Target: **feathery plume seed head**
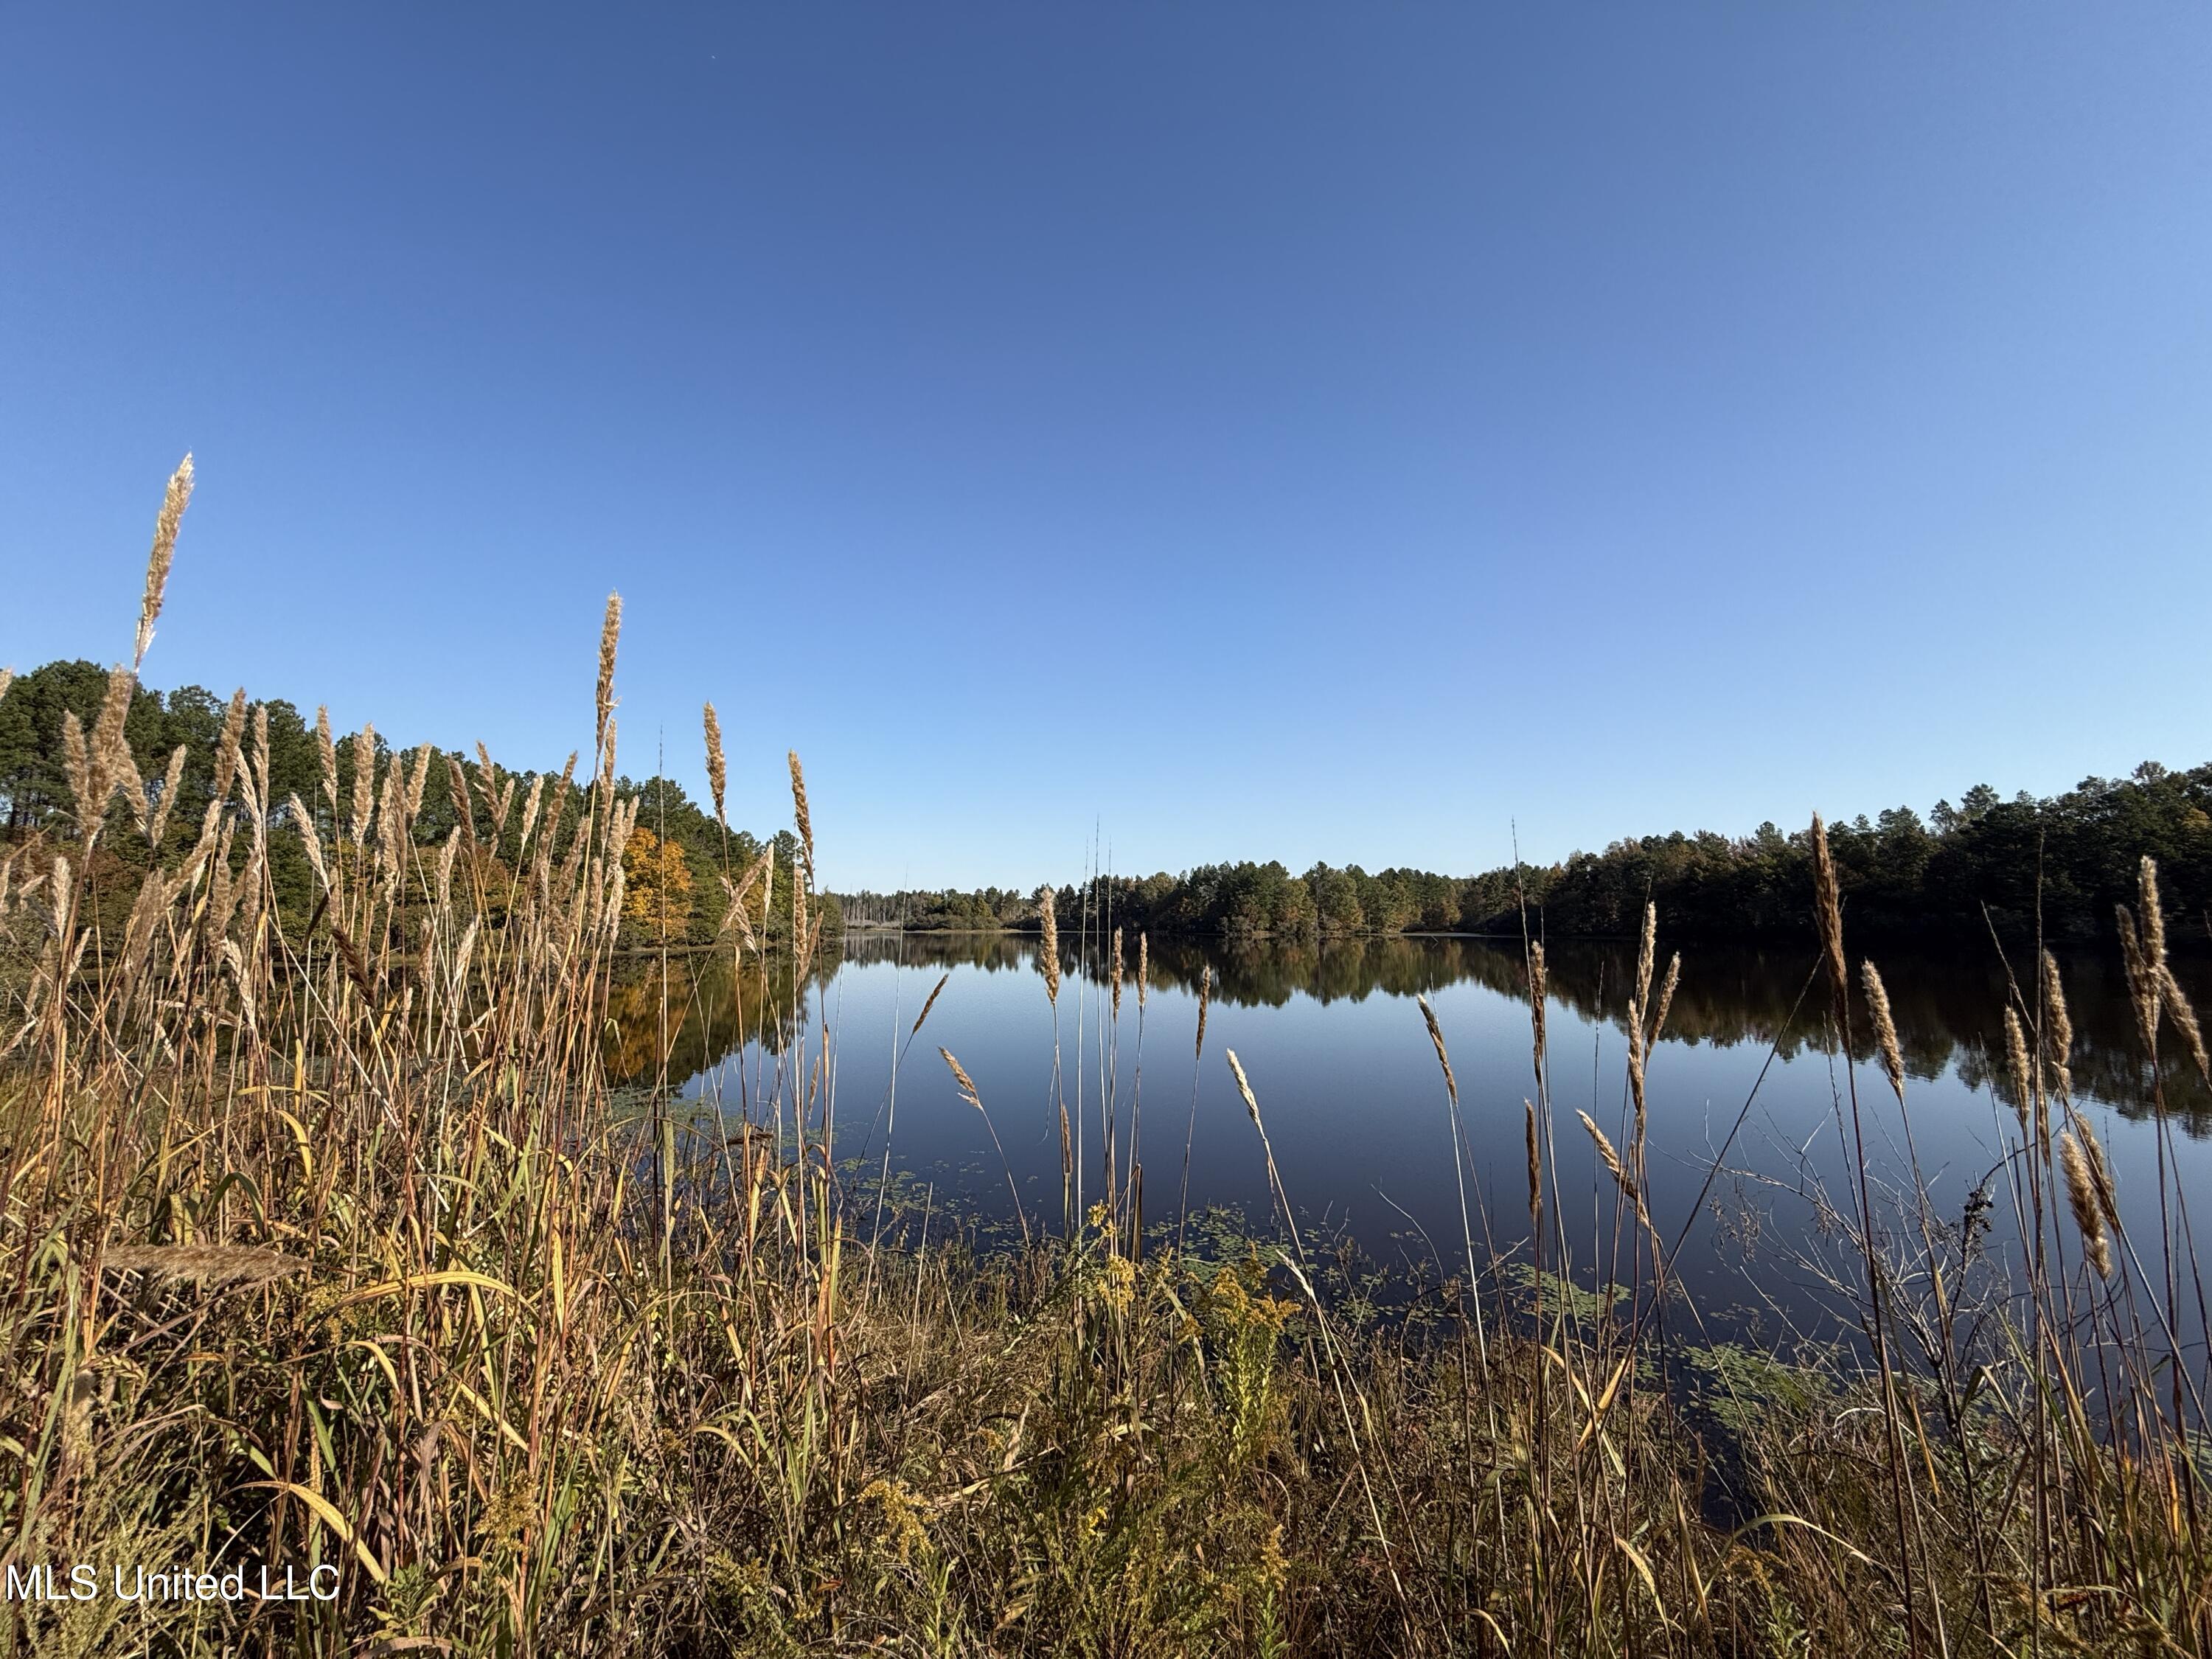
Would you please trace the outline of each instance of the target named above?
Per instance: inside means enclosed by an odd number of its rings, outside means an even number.
[[[949,1068],[963,1098],[971,1105],[981,1110],[979,1091],[972,1079],[955,1056],[947,1049],[940,1046],[939,1051]]]
[[[228,708],[219,740],[214,780],[214,800],[227,803],[237,770],[245,730],[246,700],[243,687],[236,688]]]
[[[2138,1030],[2147,1052],[2154,1055],[2162,988],[2158,963],[2139,938],[2133,916],[2125,905],[2116,905],[2116,921]]]
[[[1862,962],[1863,985],[1869,1004],[1882,1068],[1901,1106],[1905,1100],[1905,1073],[1901,1050],[1886,988],[1875,963],[1869,958]]]
[[[596,726],[595,753],[605,750],[610,719],[616,704],[613,694],[614,675],[622,614],[622,602],[618,592],[610,592],[606,603],[599,645],[595,695]]]
[[[1438,1023],[1432,1008],[1425,996],[1417,995],[1416,1000],[1438,1059],[1447,1085],[1448,1097],[1454,1104],[1458,1103],[1455,1079]]]
[[[446,756],[447,784],[457,820],[455,834],[465,833],[471,845],[475,845],[473,805],[470,798],[465,769],[458,755],[450,753]]]
[[[260,1285],[307,1270],[308,1263],[275,1250],[255,1247],[189,1244],[111,1246],[104,1255],[101,1265],[111,1271],[143,1273],[150,1277],[212,1285]]]
[[[1210,1003],[1211,966],[1207,964],[1202,968],[1194,1047],[1194,1060],[1201,1060]]]
[[[339,787],[335,742],[326,706],[318,706],[315,730],[323,784],[334,818],[339,809]]]
[[[193,459],[188,452],[169,480],[157,520],[148,566],[137,634],[133,672],[142,667],[154,635],[154,624],[162,608],[167,581],[170,573],[179,528],[192,490],[194,475]]]
[[[1054,891],[1048,884],[1040,889],[1038,898],[1041,930],[1041,963],[1049,1001],[1055,1008],[1060,981],[1060,952]]]
[[[97,799],[86,804],[94,819],[104,811],[110,797],[117,788],[133,788],[133,793],[143,790],[136,763],[125,735],[126,720],[137,686],[135,672],[119,665],[110,672],[106,693],[90,740],[91,788]]]
[[[1114,1018],[1118,1019],[1121,999],[1124,975],[1123,940],[1122,928],[1116,927],[1112,933],[1110,952],[1111,1013]]]
[[[1538,940],[1530,945],[1528,954],[1529,997],[1531,1012],[1534,1068],[1540,1092],[1547,1045],[1546,1012],[1547,997],[1547,968],[1544,945]]]
[[[1577,1110],[1577,1115],[1592,1141],[1599,1158],[1621,1190],[1632,1201],[1637,1201],[1638,1196],[1635,1182],[1609,1139],[1588,1112]]]
[[[2142,946],[2146,956],[2153,968],[2163,967],[2166,960],[2165,926],[2155,860],[2146,854],[2139,861],[2139,891]]]
[[[374,799],[375,756],[374,726],[367,724],[352,738],[351,753],[353,769],[350,837],[357,846],[363,842],[369,823]]]
[[[2060,1136],[2060,1159],[2065,1174],[2069,1206],[2082,1239],[2085,1255],[2100,1277],[2109,1276],[2112,1269],[2110,1249],[2106,1233],[2104,1218],[2097,1200],[2094,1178],[2084,1153],[2071,1133]]]
[[[2179,1036],[2203,1078],[2212,1082],[2212,1057],[2208,1057],[2204,1037],[2190,1001],[2182,990],[2168,963],[2161,962],[2158,967],[2161,1007]]]
[[[99,820],[94,802],[94,781],[91,755],[82,726],[74,710],[64,709],[61,729],[65,776],[79,820],[88,827]]]
[[[949,971],[940,976],[925,1002],[909,1033],[909,1039],[919,1032],[951,976]]]
[[[1251,1119],[1256,1126],[1261,1121],[1256,1098],[1240,1061],[1233,1048],[1224,1051],[1236,1085]]]
[[[2119,1226],[2116,1188],[2104,1150],[2087,1120],[2077,1115],[2074,1120],[2091,1178],[2093,1189],[2101,1212],[2116,1232]]]
[[[1681,958],[1678,951],[1671,955],[1668,965],[1650,1021],[1646,1038],[1646,1050],[1656,1043],[1663,1031],[1679,983]]]
[[[1848,1024],[1848,972],[1844,951],[1838,878],[1824,823],[1816,811],[1809,830],[1814,877],[1814,915],[1833,1004],[1839,1040]]]
[[[717,822],[726,829],[726,768],[721,730],[716,711],[712,702],[704,703],[703,718],[708,773]]]
[[[795,750],[787,751],[795,818],[805,860],[805,871],[809,879],[812,878],[815,867],[815,850],[807,794],[800,762]]]
[[[1648,1006],[1656,956],[1656,908],[1655,902],[1647,901],[1643,915],[1636,974],[1635,1005],[1639,1018]]]
[[[12,667],[0,666],[0,698],[4,698],[15,677],[15,672]]]
[[[2008,1006],[2003,1017],[2008,1074],[2015,1110],[2023,1135],[2030,1132],[2033,1095],[2025,1033],[2016,1012]]]
[[[1146,1000],[1148,980],[1148,934],[1140,931],[1139,943],[1137,978],[1137,992],[1138,1004],[1140,1012],[1144,1010]]]
[[[173,751],[163,779],[158,801],[153,804],[145,830],[149,847],[158,849],[167,822],[175,805],[188,752],[188,745],[180,744]]]
[[[1528,1185],[1532,1232],[1540,1229],[1542,1208],[1540,1144],[1536,1114],[1533,1103],[1524,1099]]]
[[[418,817],[421,813],[426,793],[430,761],[433,751],[431,744],[424,744],[416,749],[405,790],[406,811],[410,818]]]
[[[2069,1063],[2073,1030],[2057,964],[2052,953],[2045,949],[2041,955],[2044,1000],[2043,1052],[2048,1094],[2070,1100],[2072,1088]]]

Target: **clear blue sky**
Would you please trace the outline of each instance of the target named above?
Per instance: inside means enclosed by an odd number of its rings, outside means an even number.
[[[1025,883],[1074,872],[1095,819],[1127,871],[1243,856],[1476,870],[1522,850],[1548,858],[1625,833],[1844,814],[2212,757],[2204,684],[2212,556],[2212,12],[2201,4],[835,4],[751,7],[9,5],[0,10],[0,662],[124,655],[161,480],[188,447],[201,471],[149,681],[234,685],[527,767],[587,743],[599,605],[622,590],[623,769],[645,776],[665,726],[672,773],[702,794],[698,705],[712,696],[731,736],[734,817],[777,821],[786,746],[802,751],[833,884]]]

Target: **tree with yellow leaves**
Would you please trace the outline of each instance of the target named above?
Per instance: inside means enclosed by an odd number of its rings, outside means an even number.
[[[623,852],[624,882],[623,912],[625,921],[641,933],[658,939],[665,929],[668,939],[680,942],[684,937],[691,913],[693,879],[683,847],[672,837],[664,840],[642,825],[633,830]]]

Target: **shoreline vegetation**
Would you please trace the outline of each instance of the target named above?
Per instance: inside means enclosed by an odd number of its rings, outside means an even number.
[[[702,719],[732,981],[784,1039],[760,1046],[738,1095],[690,1103],[657,1086],[615,1095],[602,1039],[618,948],[690,925],[672,866],[631,859],[661,802],[621,786],[613,714],[620,601],[607,606],[588,758],[558,782],[315,733],[282,762],[276,706],[228,705],[200,787],[191,755],[149,767],[128,732],[191,483],[188,459],[159,514],[132,659],[61,722],[62,783],[0,863],[0,1567],[118,1561],[337,1571],[327,1602],[5,1602],[0,1650],[21,1654],[1729,1655],[2212,1653],[2212,1490],[2203,1352],[2179,1340],[2206,1296],[2160,1103],[2156,1235],[2130,1231],[2075,1084],[2066,975],[2054,955],[2020,952],[2002,1006],[2010,1155],[1984,1202],[2010,1208],[2019,1244],[1993,1245],[1986,1212],[1875,1187],[1864,1161],[1826,1220],[1861,1340],[1851,1351],[1762,1352],[1706,1345],[1672,1274],[1690,1214],[1655,1212],[1645,1181],[1647,1100],[1668,1086],[1661,1042],[1697,960],[1674,951],[1670,908],[1638,898],[1622,1109],[1607,1125],[1553,1103],[1543,940],[1522,945],[1523,1099],[1462,1099],[1448,1031],[1424,1003],[1436,1133],[1464,1169],[1469,1115],[1507,1113],[1526,1133],[1525,1208],[1463,1216],[1419,1339],[1340,1301],[1328,1242],[1299,1232],[1268,1132],[1270,1057],[1207,1045],[1151,1064],[1168,1114],[1206,1067],[1231,1078],[1277,1206],[1273,1231],[1203,1253],[1150,1225],[1175,1216],[1176,1157],[1133,1076],[1078,1094],[1068,1029],[1143,1021],[1152,987],[1149,933],[1086,929],[1100,971],[1064,972],[1058,894],[1037,896],[1039,986],[1059,1032],[1026,1098],[987,1097],[918,1014],[902,1057],[908,1087],[947,1089],[991,1126],[1057,1124],[1062,1191],[1010,1252],[980,1258],[860,1205],[839,1178],[836,1074],[816,967],[830,931],[802,768],[790,757],[791,829],[749,844],[723,818],[726,757],[711,705]],[[1814,820],[1802,836],[1809,1011],[1838,1054],[1838,1128],[1911,1142],[1914,1093],[1881,973],[1846,927],[1842,840]],[[2113,930],[2151,1090],[2162,1051],[2208,1073],[2203,1036],[2166,957],[2185,911],[2152,858],[2132,855]],[[1561,1138],[1596,1149],[1599,1189],[1562,1184]]]
[[[1626,838],[1550,865],[1519,864],[1465,878],[1410,869],[1316,865],[1298,875],[1278,861],[1210,864],[1176,875],[1098,875],[1054,890],[1062,915],[1089,915],[1154,935],[1246,937],[1381,934],[1635,939],[1646,904],[1658,903],[1676,938],[1700,943],[1814,943],[1815,856],[1809,831],[1784,834],[1770,821],[1746,837],[1701,830]],[[2124,779],[2089,778],[2058,796],[2003,798],[1985,784],[1936,804],[1925,818],[1908,805],[1826,827],[1841,899],[1856,937],[1891,945],[1987,945],[1991,936],[2027,946],[2108,941],[2113,905],[2130,900],[2141,858],[2154,859],[2192,943],[2212,938],[2212,763],[2179,771],[2146,760]],[[854,929],[1035,932],[1034,896],[990,889],[842,893],[841,900]]]
[[[1176,875],[1097,875],[1054,890],[1060,915],[1099,917],[1151,937],[1469,936],[1519,940],[1526,927],[1540,938],[1635,939],[1645,904],[1656,902],[1684,942],[1813,944],[1814,860],[1808,835],[1765,823],[1745,837],[1701,830],[1629,838],[1550,864],[1521,864],[1463,877],[1420,871],[1245,861],[1201,866]],[[1888,947],[2070,945],[2110,943],[2112,906],[2130,900],[2141,858],[2157,861],[2177,920],[2176,945],[2212,943],[2212,763],[2179,770],[2146,760],[2124,778],[2091,777],[2056,797],[2002,796],[1984,783],[1922,814],[1905,805],[1826,827],[1842,900],[1856,938]],[[319,748],[335,751],[340,794],[349,792],[363,740],[383,768],[394,752],[376,732],[335,734],[281,698],[259,703],[189,685],[166,693],[135,684],[121,726],[133,768],[172,797],[172,842],[185,837],[208,799],[228,728],[267,718],[276,802],[295,796],[319,812]],[[662,908],[673,943],[707,946],[722,938],[729,897],[717,877],[726,854],[743,868],[771,846],[787,871],[796,852],[791,830],[763,840],[726,827],[672,780],[617,777],[617,794],[640,802],[635,843],[624,854],[631,900],[620,944],[658,946]],[[0,709],[0,846],[21,844],[68,817],[67,716],[89,731],[106,696],[107,671],[82,659],[53,661],[19,676]],[[820,894],[839,932],[1038,932],[1036,892],[995,888]],[[498,795],[483,793],[489,754],[410,749],[423,765],[417,829],[426,837],[450,830],[468,800],[477,836],[490,838]],[[296,919],[313,908],[314,884],[302,856],[281,846],[272,851],[271,884],[279,919]],[[94,876],[95,898],[132,891],[144,849],[110,844]],[[572,814],[583,791],[572,761],[566,774],[498,771],[500,788],[568,796]],[[779,910],[766,920],[779,939],[788,919]],[[517,825],[495,856],[513,860]]]

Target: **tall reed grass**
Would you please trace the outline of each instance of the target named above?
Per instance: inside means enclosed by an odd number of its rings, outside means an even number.
[[[890,1245],[840,1185],[833,1033],[809,1000],[822,924],[804,773],[788,760],[799,857],[722,873],[732,897],[794,883],[790,957],[771,964],[737,903],[722,946],[772,1042],[714,1109],[611,1090],[601,1045],[635,802],[616,787],[618,599],[609,599],[597,666],[592,764],[580,798],[449,760],[472,816],[434,844],[416,827],[431,754],[353,753],[349,796],[324,721],[320,799],[273,800],[264,724],[232,701],[212,804],[181,854],[153,861],[119,929],[87,901],[105,840],[137,834],[163,848],[176,774],[149,786],[121,735],[191,492],[188,461],[162,504],[134,646],[89,733],[69,724],[73,830],[0,850],[6,1001],[0,1045],[0,1569],[221,1566],[335,1567],[330,1601],[7,1601],[5,1650],[29,1654],[1727,1654],[2212,1652],[2203,1364],[2179,1340],[2204,1293],[2161,1106],[2156,1237],[2128,1231],[2094,1131],[2072,1097],[2063,983],[2048,955],[2019,978],[2007,1013],[2016,1133],[2002,1179],[2023,1248],[1998,1261],[1917,1192],[1885,1204],[1864,1172],[1838,1224],[1855,1260],[1863,1348],[1820,1367],[1701,1343],[1672,1270],[1692,1219],[1647,1208],[1647,1109],[1681,959],[1654,989],[1660,918],[1644,918],[1620,1122],[1579,1115],[1608,1182],[1598,1208],[1560,1189],[1541,942],[1528,945],[1532,1089],[1526,1101],[1462,1101],[1442,1023],[1421,1006],[1446,1087],[1437,1134],[1462,1165],[1463,1238],[1429,1325],[1354,1322],[1328,1294],[1329,1253],[1297,1227],[1265,1129],[1266,1060],[1224,1055],[1279,1208],[1281,1240],[1200,1260],[1177,1224],[1144,1218],[1140,1063],[1126,1094],[1117,1069],[1125,946],[1110,918],[1084,918],[1103,953],[1098,1076],[1079,1044],[1074,1125],[1056,1039],[1046,1107],[1064,1148],[1060,1224],[1006,1255]],[[1911,1103],[1878,969],[1852,962],[1817,819],[1824,1015],[1841,1055],[1869,1029],[1909,1145]],[[2140,904],[2118,916],[2148,1072],[2167,1033],[2206,1062],[2169,966],[2154,869],[2144,865]],[[1464,1124],[1475,1113],[1520,1118],[1527,1147],[1526,1218],[1488,1212]],[[279,916],[268,864],[277,836],[299,838],[319,886],[312,919]],[[1048,893],[1042,988],[1058,1020],[1070,988]],[[702,717],[718,821],[727,769],[713,707]],[[1874,1110],[1846,1063],[1846,1131],[1862,1142]],[[990,1122],[974,1079],[941,1048],[953,1085]],[[1138,939],[1134,1018],[1145,1018],[1149,945]],[[481,825],[521,849],[500,874]],[[1091,1146],[1101,1197],[1080,1205]]]

